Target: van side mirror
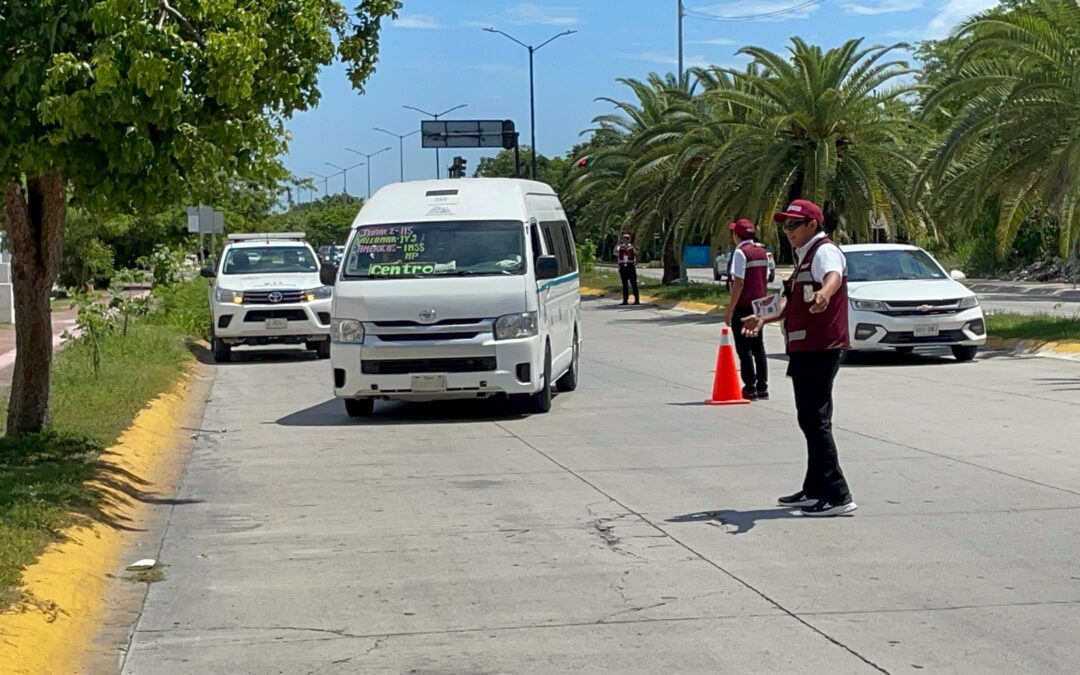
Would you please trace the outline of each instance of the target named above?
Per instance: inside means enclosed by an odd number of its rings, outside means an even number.
[[[325,286],[335,286],[338,270],[338,266],[328,262],[321,265],[319,272],[320,282]]]
[[[556,256],[545,255],[536,259],[536,277],[538,281],[543,280],[553,279],[559,276],[559,265]]]
[[[200,270],[200,276],[209,279],[215,278],[216,274],[214,269],[211,265],[210,266],[204,267]]]
[[[966,275],[961,271],[953,269],[950,273],[950,277],[955,281],[961,282],[967,279]]]

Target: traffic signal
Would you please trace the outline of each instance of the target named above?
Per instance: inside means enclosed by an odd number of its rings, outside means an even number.
[[[504,120],[502,123],[502,145],[503,149],[512,149],[518,146],[518,135],[515,129],[515,123],[511,120]]]
[[[450,178],[464,178],[466,174],[466,167],[467,161],[463,158],[459,156],[453,158],[453,163],[448,170],[448,174]]]

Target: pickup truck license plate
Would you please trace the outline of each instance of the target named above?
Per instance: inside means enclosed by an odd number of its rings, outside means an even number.
[[[935,337],[939,335],[939,328],[937,324],[916,324],[914,328],[914,337]]]
[[[411,388],[413,392],[420,393],[438,393],[445,392],[447,387],[445,375],[417,375],[411,377]]]
[[[265,320],[265,328],[269,330],[282,329],[288,328],[288,320],[283,318],[272,318]]]

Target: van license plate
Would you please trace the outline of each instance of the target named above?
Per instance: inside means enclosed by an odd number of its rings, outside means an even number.
[[[446,379],[446,375],[419,375],[411,377],[411,388],[413,392],[420,393],[438,393],[445,392],[447,387]]]
[[[288,320],[283,318],[272,318],[265,320],[265,328],[269,330],[284,329],[288,329]]]
[[[914,328],[914,337],[937,337],[940,332],[937,324],[916,324]]]

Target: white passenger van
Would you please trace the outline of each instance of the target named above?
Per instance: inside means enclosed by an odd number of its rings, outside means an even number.
[[[372,415],[376,399],[427,401],[454,398],[482,398],[505,393],[534,413],[550,410],[552,385],[565,393],[577,388],[581,342],[579,278],[574,243],[564,210],[552,188],[542,183],[516,179],[477,178],[397,183],[382,188],[365,204],[355,220],[340,269],[324,266],[322,282],[334,286],[331,329],[334,390],[352,417]]]

